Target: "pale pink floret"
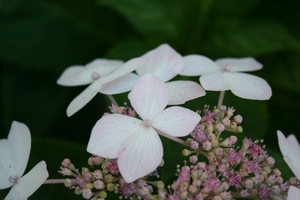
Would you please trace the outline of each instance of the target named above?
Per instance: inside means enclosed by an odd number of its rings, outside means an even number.
[[[277,131],[278,138],[280,150],[284,157],[284,159],[297,178],[300,179],[300,167],[299,169],[300,163],[300,147],[297,138],[296,139],[295,135],[290,135],[286,138],[281,131]]]
[[[141,56],[142,58],[146,59],[145,65],[144,65],[136,70],[138,75],[135,77],[136,81],[145,74],[149,73],[159,78],[166,83],[170,93],[170,97],[168,105],[177,105],[185,103],[187,101],[198,98],[205,95],[207,93],[203,89],[198,83],[191,81],[169,81],[176,76],[182,71],[184,64],[182,56],[178,53],[171,47],[167,44],[163,44],[158,47],[152,50]]]
[[[97,59],[91,62],[84,66],[72,66],[66,69],[62,74],[57,81],[57,84],[65,86],[77,86],[90,84],[87,88],[72,101],[69,105],[67,109],[67,115],[71,116],[74,114],[87,104],[98,92],[101,93],[110,95],[113,94],[117,94],[129,91],[132,89],[132,85],[135,83],[133,79],[137,75],[130,73],[139,67],[143,65],[145,59],[139,58],[134,58],[125,63],[117,60]]]
[[[222,91],[231,90],[236,96],[247,99],[262,100],[266,100],[270,98],[272,94],[271,88],[265,80],[259,77],[253,75],[241,73],[247,71],[253,71],[261,69],[262,65],[253,58],[242,58],[238,59],[230,58],[219,59],[215,61],[215,62],[204,56],[198,55],[189,55],[184,57],[185,64],[183,69],[180,73],[180,75],[189,76],[197,76],[201,75],[200,80],[201,85],[205,90],[216,91]]]
[[[43,183],[48,177],[48,173],[46,167],[46,163],[43,161],[39,162],[34,168],[29,171],[26,175],[22,176],[26,168],[30,152],[31,144],[31,139],[29,130],[26,125],[15,121],[12,124],[8,137],[8,139],[0,139],[0,153],[1,157],[0,162],[0,189],[12,187],[9,193],[4,200],[8,200],[15,199],[17,200],[22,199],[26,199],[34,193]]]
[[[158,167],[161,162],[163,154],[163,149],[161,141],[157,133],[157,130],[174,137],[186,136],[192,131],[200,120],[200,116],[196,113],[184,108],[175,106],[165,109],[170,97],[169,91],[165,83],[158,78],[150,74],[145,74],[138,82],[129,95],[130,103],[142,120],[128,116],[116,114],[105,115],[98,121],[94,127],[88,144],[87,151],[93,154],[108,158],[118,158],[118,166],[121,174],[127,183],[132,182],[152,172]]]

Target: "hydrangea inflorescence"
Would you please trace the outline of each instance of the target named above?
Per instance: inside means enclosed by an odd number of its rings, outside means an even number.
[[[26,126],[17,122],[13,123],[8,139],[0,140],[0,150],[4,159],[0,160],[1,177],[0,182],[1,188],[13,187],[6,199],[26,199],[43,183],[59,183],[63,181],[65,186],[74,190],[76,195],[82,195],[83,199],[104,200],[109,196],[109,191],[117,194],[121,198],[155,200],[227,200],[241,198],[268,200],[291,199],[300,192],[299,176],[299,144],[295,136],[286,137],[278,131],[279,145],[285,160],[296,176],[284,182],[280,170],[274,167],[275,159],[268,154],[262,141],[245,137],[238,147],[236,134],[244,132],[241,124],[244,118],[236,113],[235,108],[223,105],[224,93],[229,90],[238,97],[256,100],[268,100],[272,94],[272,90],[266,81],[261,78],[240,72],[262,69],[262,65],[253,58],[226,58],[213,61],[203,55],[188,55],[183,57],[167,44],[163,44],[139,57],[125,62],[117,60],[97,59],[84,66],[72,66],[66,69],[57,81],[59,85],[72,86],[91,84],[70,103],[67,109],[67,115],[71,116],[81,109],[98,93],[107,94],[112,102],[109,113],[105,113],[94,125],[86,150],[92,154],[88,160],[89,167],[76,168],[69,158],[64,159],[58,172],[68,178],[60,180],[45,180],[48,175],[45,162],[41,162],[31,171],[22,178],[30,151],[30,134]],[[188,158],[182,165],[174,166],[175,180],[167,184],[160,180],[160,168],[164,166],[164,150],[160,135],[183,145],[182,155]],[[211,108],[205,104],[203,111],[193,111],[180,106],[166,107],[170,105],[178,105],[205,95],[205,90],[220,91],[218,106]],[[130,105],[119,106],[111,95],[129,91],[128,97]],[[201,84],[188,80],[170,81],[179,74],[185,76],[200,76],[199,80]],[[33,181],[31,187],[24,184],[29,181]],[[185,137],[184,141],[177,137]],[[23,156],[18,156],[21,150]]]

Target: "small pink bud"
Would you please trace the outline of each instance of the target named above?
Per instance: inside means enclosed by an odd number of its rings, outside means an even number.
[[[216,127],[216,131],[220,133],[221,133],[225,130],[225,126],[222,124],[218,124]]]
[[[191,156],[189,159],[191,163],[195,164],[198,160],[198,157],[196,156]]]
[[[226,127],[230,126],[231,120],[230,122],[229,118],[225,117],[222,121],[222,124]]]
[[[241,115],[237,115],[234,117],[234,121],[238,124],[240,124],[241,123],[243,119]]]
[[[103,189],[105,185],[104,185],[103,181],[99,180],[96,180],[94,183],[95,188],[98,189]]]

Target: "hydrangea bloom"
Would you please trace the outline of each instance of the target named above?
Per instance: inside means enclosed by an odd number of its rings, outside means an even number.
[[[15,121],[12,124],[8,137],[8,139],[0,139],[0,153],[1,157],[0,162],[0,189],[4,189],[12,186],[12,187],[9,193],[4,200],[22,200],[26,199],[34,193],[48,177],[48,173],[46,167],[46,163],[43,161],[39,162],[32,170],[22,177],[26,167],[28,160],[30,151],[31,143],[30,133],[26,125]]]
[[[176,76],[183,70],[184,64],[182,56],[173,49],[167,44],[163,44],[158,47],[148,52],[142,56],[146,61],[144,65],[136,70],[137,74],[135,78],[131,79],[132,83],[132,87],[135,85],[139,78],[148,73],[154,75],[164,81],[169,89],[171,95],[169,100],[168,105],[176,105],[185,103],[185,102],[205,95],[206,93],[200,85],[192,81],[173,81],[167,82]]]
[[[198,55],[189,55],[184,57],[184,67],[180,74],[187,76],[197,76],[201,75],[200,80],[201,85],[205,90],[218,91],[222,91],[231,90],[233,94],[239,97],[247,99],[262,100],[266,100],[270,98],[272,94],[271,88],[265,80],[259,77],[250,74],[240,73],[243,71],[253,71],[261,69],[262,65],[253,58],[242,58],[238,59],[230,58],[219,59],[215,62],[204,56]]]
[[[83,107],[99,92],[105,94],[116,94],[126,92],[132,89],[130,81],[135,75],[130,73],[139,67],[144,63],[144,59],[140,58],[136,58],[128,61],[129,62],[124,63],[121,61],[115,60],[97,59],[91,62],[84,66],[72,66],[66,69],[62,74],[57,81],[58,85],[69,86],[76,86],[90,84],[87,88],[72,101],[69,105],[67,109],[67,115],[71,116]]]
[[[161,161],[163,156],[163,149],[162,144],[157,132],[162,132],[171,136],[178,137],[188,135],[200,120],[200,116],[194,112],[185,108],[175,106],[165,109],[170,98],[170,93],[168,88],[162,80],[150,74],[145,74],[138,82],[129,95],[129,99],[133,107],[142,120],[132,117],[119,114],[111,114],[103,116],[95,125],[92,131],[90,139],[88,144],[87,151],[98,156],[109,158],[118,158],[118,166],[121,174],[127,183],[132,182],[152,172],[157,168]]]

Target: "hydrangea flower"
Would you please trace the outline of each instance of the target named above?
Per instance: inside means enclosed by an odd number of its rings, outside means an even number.
[[[136,70],[137,75],[132,80],[131,78],[132,83],[132,87],[135,85],[139,78],[148,73],[154,75],[164,81],[169,89],[171,95],[169,100],[168,105],[176,105],[185,103],[187,101],[198,98],[205,95],[207,93],[203,89],[198,83],[191,81],[173,81],[167,82],[176,76],[183,70],[184,64],[182,56],[167,44],[163,44],[158,47],[148,52],[142,56],[146,61],[144,65]]]
[[[97,59],[91,62],[84,66],[72,66],[66,69],[62,74],[57,81],[57,84],[65,86],[78,86],[83,85],[90,84],[87,88],[72,101],[69,105],[67,109],[67,115],[71,116],[83,107],[98,93],[108,94],[108,95],[121,93],[126,92],[132,89],[132,85],[129,84],[131,79],[135,76],[131,72],[143,65],[144,59],[140,58],[136,58],[128,61],[129,62],[124,63],[121,61],[115,60]]]
[[[253,71],[261,69],[262,65],[253,58],[241,58],[237,59],[231,58],[218,59],[215,62],[204,56],[198,55],[189,55],[184,57],[184,69],[178,74],[188,76],[197,76],[201,75],[200,80],[201,85],[205,90],[216,91],[222,91],[231,90],[233,94],[239,97],[247,99],[260,100],[266,100],[270,98],[272,94],[271,88],[267,82],[263,79],[259,77],[253,75],[242,73],[244,71]]]
[[[9,193],[4,200],[22,200],[26,199],[34,193],[48,177],[48,173],[46,167],[46,163],[43,161],[39,162],[33,169],[23,176],[28,161],[31,145],[31,141],[29,129],[24,124],[14,121],[12,124],[8,137],[8,139],[0,139],[0,153],[1,157],[0,162],[0,189],[12,187]]]
[[[297,178],[298,179],[300,180],[300,167],[299,169],[300,163],[300,146],[298,141],[295,135],[290,135],[286,138],[282,132],[281,131],[277,131],[278,138],[280,150],[284,157],[285,162],[286,162]],[[295,198],[295,197],[299,197],[300,193],[300,189],[296,187],[292,186],[290,186],[288,193],[288,198],[286,199],[291,200]]]
[[[109,114],[104,116],[97,122],[93,128],[87,149],[88,152],[102,157],[114,159],[118,158],[117,162],[121,174],[126,182],[130,183],[154,171],[160,165],[163,155],[163,147],[160,139],[157,133],[160,132],[175,137],[185,136],[189,134],[200,120],[200,115],[188,109],[176,106],[165,109],[170,99],[170,93],[168,88],[162,80],[150,74],[146,74],[139,80],[128,96],[132,106],[141,118],[141,120],[133,117],[119,114]]]

